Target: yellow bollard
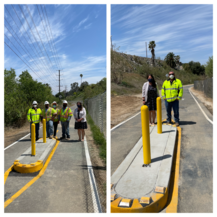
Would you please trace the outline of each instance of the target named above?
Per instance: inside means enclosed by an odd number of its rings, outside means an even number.
[[[144,104],[141,108],[141,116],[142,132],[143,149],[144,164],[147,165],[149,165],[151,162],[151,155],[150,144],[150,140],[149,123],[149,110],[147,106],[145,105]]]
[[[157,130],[158,134],[161,134],[162,132],[162,114],[161,101],[161,97],[157,97],[156,102],[157,100],[156,104],[157,102]]]
[[[35,123],[31,124],[31,153],[34,157],[36,154],[36,146],[35,142],[36,144],[35,137],[35,124],[33,124]]]
[[[43,143],[46,143],[46,121],[47,120],[43,119]]]

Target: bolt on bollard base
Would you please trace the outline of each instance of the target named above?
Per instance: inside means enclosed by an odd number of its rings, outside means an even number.
[[[150,164],[151,162],[151,158],[150,141],[149,123],[149,111],[148,106],[144,105],[141,108],[141,118],[142,132],[143,150],[144,165],[146,166]]]

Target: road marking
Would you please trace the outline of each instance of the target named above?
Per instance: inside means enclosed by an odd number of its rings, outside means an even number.
[[[121,125],[125,123],[135,117],[141,113],[140,111],[139,113],[138,113],[132,117],[120,123],[112,128],[111,131],[115,129]]]
[[[92,167],[92,165],[89,153],[88,148],[86,137],[85,135],[84,139],[84,143],[85,153],[87,164],[88,171],[90,184],[91,190],[92,199],[93,201],[94,213],[102,213],[102,211],[99,197],[96,184],[94,175]]]
[[[59,140],[57,140],[56,144],[50,154],[48,158],[47,159],[46,164],[45,162],[44,166],[36,177],[35,177],[30,181],[23,187],[10,198],[4,203],[4,208],[5,208],[11,203],[18,197],[26,190],[35,182],[43,175],[51,159],[57,148],[59,144]],[[7,169],[6,173],[8,171]]]
[[[178,191],[179,175],[180,159],[181,141],[181,128],[179,127],[177,127],[178,133],[178,138],[177,149],[175,165],[175,170],[174,181],[173,179],[171,180],[174,184],[173,186],[172,197],[170,203],[167,207],[166,209],[166,213],[177,213],[178,203]]]
[[[14,166],[13,164],[4,174],[4,184],[5,184],[9,174],[12,170]]]
[[[190,90],[190,88],[188,89],[191,95],[195,101],[202,112],[207,120],[212,124],[214,123],[212,122],[214,121],[210,120],[201,107],[198,102],[193,95]]]

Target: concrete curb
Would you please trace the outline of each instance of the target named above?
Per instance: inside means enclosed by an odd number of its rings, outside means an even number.
[[[31,147],[26,150],[19,158],[14,161],[13,168],[16,171],[20,173],[32,173],[40,171],[43,167],[48,157],[56,143],[57,140],[55,139],[51,139],[53,140],[49,140],[45,143],[42,143],[42,140],[38,140],[36,143],[36,156],[32,157],[32,159],[30,158],[31,154]],[[37,153],[37,147],[39,148],[43,147],[43,151],[38,154]]]
[[[171,129],[176,129],[174,134],[169,134],[168,141],[166,147],[164,151],[164,155],[171,154],[173,158],[169,158],[162,161],[160,168],[167,165],[171,165],[163,171],[159,171],[156,183],[154,188],[147,194],[140,198],[131,198],[120,195],[115,191],[116,186],[115,182],[111,186],[111,213],[153,213],[160,212],[164,208],[168,201],[168,194],[170,181],[172,165],[174,156],[174,152],[177,134],[177,129],[175,125],[170,125]],[[113,173],[112,182],[117,181],[121,176],[117,170]],[[129,206],[123,207],[125,206],[120,206],[122,201],[122,203],[126,202],[127,201]],[[161,192],[157,191],[157,187],[163,187],[164,190]],[[131,157],[130,152],[126,158],[128,162]],[[120,165],[119,168],[126,168],[126,165]],[[137,143],[134,148],[135,149],[139,150]],[[164,171],[167,175],[167,178],[163,176]],[[135,157],[135,150],[132,150]],[[140,139],[138,143],[142,141]]]

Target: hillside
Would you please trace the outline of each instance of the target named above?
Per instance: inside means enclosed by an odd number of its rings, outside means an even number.
[[[160,89],[163,83],[167,78],[166,76],[171,70],[175,72],[176,77],[182,81],[183,85],[188,84],[192,84],[194,80],[202,79],[202,77],[186,71],[182,68],[181,64],[174,69],[168,66],[163,60],[157,59],[155,61],[155,67],[152,66],[151,59],[143,57],[121,53],[115,51],[111,51],[111,92],[112,96],[117,95],[141,93],[142,88],[143,84],[147,81],[147,74],[153,74],[158,85]]]

